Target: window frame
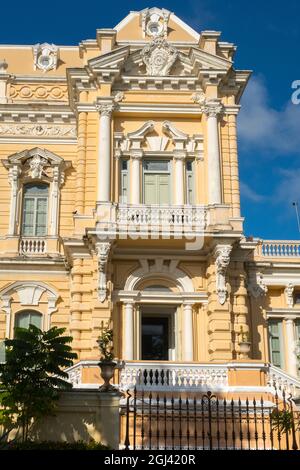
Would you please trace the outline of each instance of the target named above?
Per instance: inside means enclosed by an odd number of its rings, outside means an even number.
[[[37,182],[24,182],[22,189],[22,201],[21,214],[20,235],[25,238],[36,237],[47,237],[49,233],[49,202],[50,186],[47,182],[39,181]],[[25,215],[25,201],[31,199],[34,201],[33,218],[33,222],[32,226],[33,230],[33,234],[26,234],[24,230]],[[41,234],[36,234],[38,225],[37,223],[38,209],[37,210],[38,200],[46,200],[45,233]],[[31,186],[35,186],[33,185],[47,187],[47,195],[42,195],[37,193],[36,195],[30,195],[26,196],[26,187]]]

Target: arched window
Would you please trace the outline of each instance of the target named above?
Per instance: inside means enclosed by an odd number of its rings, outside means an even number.
[[[41,329],[42,325],[42,314],[36,311],[32,311],[28,310],[29,311],[24,311],[20,313],[16,314],[15,321],[15,327],[26,328],[28,328],[30,324],[32,324],[37,327]]]
[[[24,185],[23,200],[22,223],[22,236],[43,236],[47,235],[48,229],[48,185],[44,183],[32,183]]]
[[[167,292],[171,292],[171,291],[168,287],[160,285],[149,285],[142,290],[146,291]]]

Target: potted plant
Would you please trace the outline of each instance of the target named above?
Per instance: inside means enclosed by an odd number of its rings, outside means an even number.
[[[100,392],[113,392],[118,390],[114,386],[110,384],[110,380],[111,380],[114,374],[115,369],[117,365],[117,361],[113,359],[115,358],[113,350],[113,330],[107,326],[107,327],[103,329],[101,334],[97,341],[98,342],[101,354],[99,365],[101,372],[101,376],[104,380],[104,384],[100,388]]]
[[[239,347],[241,358],[244,359],[248,358],[249,356],[250,351],[251,347],[251,343],[249,340],[249,333],[243,331],[243,327],[241,325],[240,332],[240,336]]]

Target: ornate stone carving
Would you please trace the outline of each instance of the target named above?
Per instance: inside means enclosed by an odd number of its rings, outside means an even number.
[[[39,69],[45,72],[57,68],[58,56],[59,48],[53,44],[44,43],[42,44],[37,44],[33,46],[34,66],[34,70]]]
[[[43,100],[68,101],[68,92],[67,87],[63,85],[57,86],[37,86],[33,84],[29,84],[23,85],[15,84],[10,86],[9,93],[10,98],[14,100]]]
[[[66,137],[71,138],[75,138],[77,134],[76,127],[74,126],[45,125],[42,124],[0,124],[0,135],[9,136],[25,136],[61,138]]]
[[[169,75],[170,70],[176,60],[178,56],[178,51],[174,47],[170,46],[166,40],[161,38],[157,38],[152,41],[149,45],[147,45],[142,49],[141,54],[142,59],[146,66],[147,74],[151,76],[165,76]]]
[[[96,252],[98,260],[98,268],[99,272],[98,285],[98,296],[100,301],[103,302],[105,301],[107,294],[107,277],[106,272],[108,259],[111,247],[111,242],[96,242]]]
[[[40,156],[41,155],[35,155],[34,157],[30,159],[29,164],[29,172],[28,172],[32,179],[33,178],[41,178],[43,173],[44,167],[47,165],[48,161]]]
[[[7,61],[6,63],[5,59],[1,60],[0,61],[0,73],[6,73],[6,70],[8,66]]]
[[[141,12],[141,24],[144,37],[149,36],[153,38],[156,37],[161,36],[166,38],[167,36],[168,23],[170,15],[170,12],[164,9],[160,9],[153,7],[155,8],[146,9]]]
[[[206,96],[203,90],[198,92],[193,94],[191,98],[193,102],[197,103],[195,104],[200,104],[201,106],[205,104],[206,100]]]
[[[219,301],[221,305],[225,304],[227,297],[226,277],[226,273],[228,266],[230,262],[230,255],[232,250],[232,246],[228,245],[221,245],[216,247],[215,254],[216,262],[215,260],[216,272],[216,288]]]
[[[97,104],[95,105],[96,109],[100,114],[104,116],[108,116],[110,117],[112,113],[115,108],[115,106],[112,102],[111,104]]]
[[[263,275],[259,273],[254,272],[249,274],[248,290],[251,295],[255,298],[261,297],[266,295],[268,289],[264,282]]]
[[[289,283],[285,289],[285,293],[286,301],[288,308],[293,308],[294,304],[294,285],[291,283]]]
[[[217,100],[211,100],[205,101],[203,105],[201,107],[201,112],[207,116],[208,117],[217,117],[218,114],[222,113],[224,108],[220,100],[215,99]]]

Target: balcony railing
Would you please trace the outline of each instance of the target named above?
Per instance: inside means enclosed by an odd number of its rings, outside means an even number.
[[[131,225],[135,227],[141,226],[164,226],[177,227],[181,226],[205,228],[206,224],[207,211],[205,207],[201,206],[171,206],[149,205],[123,205],[119,204],[117,212],[117,223],[120,224]]]
[[[120,387],[125,390],[129,388],[163,390],[176,390],[180,391],[187,390],[207,390],[211,389],[215,390],[222,389],[228,385],[228,370],[226,365],[214,365],[182,364],[170,363],[160,364],[156,363],[150,364],[138,362],[139,363],[127,363],[124,369],[121,370],[120,381]]]
[[[267,240],[258,245],[257,252],[258,256],[269,257],[290,257],[288,258],[295,257],[300,257],[300,241],[279,241]]]
[[[20,254],[33,255],[38,255],[45,254],[47,251],[47,243],[45,239],[46,238],[34,237],[22,237],[20,240],[20,244],[19,248]]]

